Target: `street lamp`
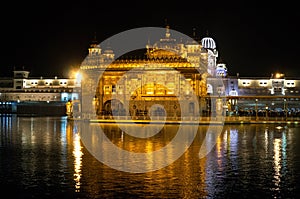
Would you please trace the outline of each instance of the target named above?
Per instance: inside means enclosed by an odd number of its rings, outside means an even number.
[[[258,119],[258,114],[257,105],[258,99],[255,99],[255,108],[256,120]]]

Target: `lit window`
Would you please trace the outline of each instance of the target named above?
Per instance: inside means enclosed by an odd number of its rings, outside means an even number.
[[[146,94],[150,95],[154,94],[154,92],[153,88],[147,88],[146,90]]]
[[[175,83],[168,83],[167,86],[167,94],[174,94],[174,92],[175,88],[173,87],[175,87],[174,84]]]
[[[104,86],[104,93],[106,94],[110,94],[110,87],[108,86]]]

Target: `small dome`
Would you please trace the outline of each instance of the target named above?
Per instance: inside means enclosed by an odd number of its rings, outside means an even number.
[[[223,70],[227,71],[227,69],[226,64],[220,63],[218,64],[217,65],[217,70]]]
[[[225,64],[217,64],[216,71],[216,76],[221,77],[226,77],[227,75],[227,68]]]
[[[207,49],[214,49],[216,48],[216,44],[214,40],[213,39],[209,37],[206,37],[202,39],[201,42],[202,46]]]

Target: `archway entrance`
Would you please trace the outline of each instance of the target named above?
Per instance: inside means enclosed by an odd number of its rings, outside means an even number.
[[[116,99],[111,99],[113,100],[109,100],[104,103],[104,111],[103,109],[104,115],[124,116],[126,115],[126,114],[123,103],[120,101]]]

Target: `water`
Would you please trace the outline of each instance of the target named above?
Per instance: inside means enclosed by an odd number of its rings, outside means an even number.
[[[183,154],[173,163],[161,169],[145,173],[132,173],[116,170],[98,161],[87,149],[80,140],[81,129],[73,122],[67,121],[65,117],[0,117],[1,128],[0,145],[0,179],[1,197],[28,198],[238,198],[295,198],[300,195],[300,126],[290,125],[278,130],[276,124],[262,125],[229,125],[225,126],[220,136],[216,138],[216,143],[208,155],[200,159],[199,154],[200,147],[203,142],[208,126],[199,126],[196,137],[187,151]],[[109,139],[116,145],[126,150],[134,152],[147,152],[157,150],[171,143],[178,130],[178,126],[166,125],[159,134],[147,139],[138,139],[125,133],[114,124],[106,124],[101,126]],[[140,165],[154,164],[150,160]]]

